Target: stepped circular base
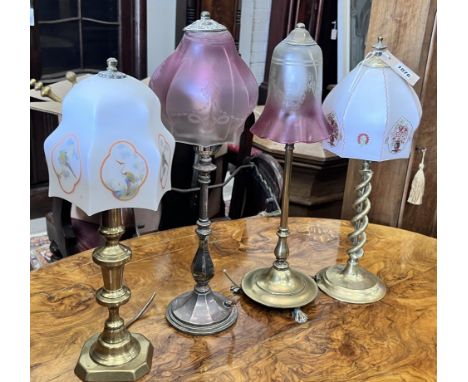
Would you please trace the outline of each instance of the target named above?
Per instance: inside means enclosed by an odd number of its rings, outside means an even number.
[[[204,294],[197,293],[195,290],[181,295],[172,300],[167,309],[166,314],[166,318],[169,323],[177,329],[183,332],[195,335],[207,335],[217,333],[226,330],[236,322],[238,315],[237,307],[230,302],[226,297],[216,292],[210,291]]]
[[[91,382],[112,381],[120,381],[124,382],[137,380],[149,372],[152,364],[153,347],[147,338],[140,334],[131,333],[140,346],[140,352],[135,358],[128,362],[120,365],[110,366],[104,366],[95,362],[90,356],[90,350],[98,338],[99,334],[97,334],[87,340],[83,346],[81,352],[79,359],[74,371],[77,376],[83,381]]]
[[[318,287],[325,293],[334,299],[345,302],[359,304],[372,303],[378,301],[384,297],[386,293],[386,287],[382,281],[375,275],[359,266],[352,274],[345,274],[343,271],[347,265],[341,264],[322,269],[316,277]]]
[[[251,299],[265,306],[276,308],[296,308],[306,305],[311,302],[317,297],[318,291],[316,283],[310,276],[296,270],[289,268],[280,270],[273,267],[257,269],[249,272],[245,275],[242,281],[242,290]]]

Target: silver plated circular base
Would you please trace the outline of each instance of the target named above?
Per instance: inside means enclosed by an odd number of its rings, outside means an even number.
[[[268,307],[288,309],[301,307],[306,305],[313,301],[318,295],[318,289],[314,280],[309,276],[297,270],[290,268],[279,270],[273,267],[261,268],[248,272],[244,277],[242,281],[242,290],[248,297],[257,302]]]
[[[130,333],[140,345],[140,352],[135,358],[128,362],[123,364],[112,366],[104,366],[95,362],[90,355],[91,348],[99,337],[99,332],[86,341],[82,348],[80,356],[74,371],[77,376],[83,381],[96,382],[123,381],[135,381],[139,379],[150,371],[152,363],[153,347],[149,340],[141,334],[135,333]]]
[[[341,264],[322,269],[316,276],[317,285],[324,293],[337,300],[345,302],[359,304],[372,303],[378,301],[384,297],[386,293],[386,287],[382,281],[375,275],[368,271],[358,266],[357,266],[352,274],[346,274],[343,272],[346,266],[345,264]]]
[[[169,323],[177,329],[183,332],[195,335],[207,335],[217,333],[227,329],[236,322],[238,315],[237,307],[229,300],[222,295],[216,292],[210,291],[204,294],[197,293],[194,291],[189,291],[173,299],[166,310],[166,318]]]

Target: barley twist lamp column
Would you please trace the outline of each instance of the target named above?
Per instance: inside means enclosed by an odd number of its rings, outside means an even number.
[[[379,38],[372,52],[333,89],[324,101],[323,110],[333,130],[330,140],[323,142],[324,148],[342,157],[362,160],[360,172],[362,181],[356,186],[356,199],[353,206],[357,214],[351,220],[354,230],[349,236],[351,246],[347,251],[349,259],[346,264],[339,264],[322,269],[316,276],[318,286],[325,293],[338,300],[351,303],[371,303],[382,299],[386,293],[386,286],[378,277],[360,266],[358,261],[363,257],[368,221],[367,215],[371,207],[370,199],[372,171],[370,167],[372,161],[378,162],[388,160],[406,158],[410,155],[413,136],[420,122],[422,111],[418,97],[411,86],[419,77],[390,53],[383,43],[383,39]]]
[[[202,12],[201,18],[185,28],[185,33],[176,51],[165,60],[155,71],[150,81],[150,86],[158,96],[162,106],[161,117],[165,125],[173,134],[176,141],[197,146],[198,161],[193,167],[198,173],[198,180],[201,186],[200,195],[200,212],[196,230],[199,240],[199,245],[192,263],[192,275],[196,283],[194,289],[175,298],[168,306],[166,316],[168,322],[180,331],[196,335],[204,335],[216,333],[229,328],[237,320],[237,307],[221,294],[210,290],[209,281],[214,277],[214,266],[209,251],[208,241],[211,231],[211,223],[208,216],[208,186],[210,182],[210,174],[216,167],[212,162],[211,157],[222,143],[238,143],[246,119],[256,105],[258,94],[257,84],[253,75],[236,51],[234,40],[224,26],[211,19],[208,12]]]
[[[134,78],[117,71],[117,59],[109,58],[107,70],[82,80],[71,89],[64,98],[60,125],[46,140],[44,146],[49,174],[49,195],[65,199],[77,206],[89,215],[101,212],[102,221],[100,231],[105,239],[105,245],[94,250],[93,261],[100,266],[104,284],[96,293],[96,301],[108,309],[108,318],[105,323],[103,332],[94,335],[85,342],[75,369],[76,376],[85,381],[134,381],[148,373],[151,367],[153,347],[147,338],[140,334],[130,332],[119,313],[119,308],[130,300],[131,291],[123,282],[124,267],[131,259],[132,249],[118,242],[125,230],[122,219],[122,208],[145,208],[157,210],[161,197],[170,187],[170,171],[175,142],[160,120],[160,109],[158,99],[150,89]]]
[[[317,295],[318,289],[312,277],[290,267],[288,263],[289,250],[287,240],[288,236],[289,190],[293,157],[294,143],[299,142],[312,143],[322,141],[330,136],[329,127],[322,113],[321,105],[322,69],[322,53],[320,48],[310,35],[303,24],[299,23],[286,39],[281,42],[275,47],[272,58],[267,101],[263,113],[251,129],[253,134],[285,145],[285,157],[280,226],[277,233],[278,241],[274,252],[276,259],[271,267],[256,269],[247,273],[242,279],[242,290],[251,299],[266,306],[277,308],[299,308],[313,301]],[[307,318],[298,314],[299,310],[295,309],[295,320],[303,323]]]

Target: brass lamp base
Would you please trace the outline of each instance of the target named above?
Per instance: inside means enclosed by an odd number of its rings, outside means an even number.
[[[382,281],[375,275],[357,265],[353,267],[351,272],[345,272],[347,264],[341,264],[322,269],[316,276],[317,284],[322,291],[331,297],[340,301],[358,304],[372,303],[378,301],[384,297],[386,293],[386,287]]]
[[[290,268],[278,269],[274,266],[267,268],[262,268],[251,271],[245,275],[242,281],[242,290],[251,299],[265,306],[276,308],[297,308],[306,305],[311,302],[317,297],[318,291],[317,285],[312,278],[305,274],[296,270]]]
[[[132,337],[138,344],[140,349],[138,355],[129,362],[115,366],[104,366],[95,362],[90,355],[91,349],[98,339],[99,334],[97,334],[87,340],[83,347],[77,364],[75,368],[75,373],[81,380],[90,382],[113,381],[135,381],[149,372],[152,364],[153,347],[147,338],[140,334],[131,333]]]
[[[238,314],[237,307],[223,295],[210,290],[205,293],[201,293],[194,290],[183,294],[174,299],[169,305],[166,314],[166,320],[177,329],[183,332],[195,335],[207,335],[220,332],[228,328],[236,322]]]

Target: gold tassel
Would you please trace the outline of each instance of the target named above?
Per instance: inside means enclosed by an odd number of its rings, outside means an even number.
[[[424,194],[425,186],[424,163],[425,158],[426,148],[421,149],[422,154],[422,158],[420,163],[419,168],[414,177],[412,182],[410,191],[408,199],[408,203],[415,205],[422,205],[422,199]]]

